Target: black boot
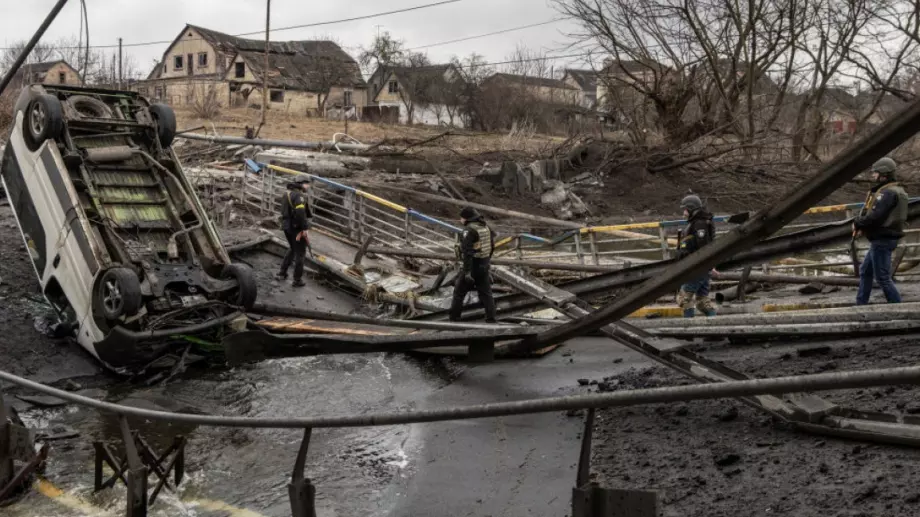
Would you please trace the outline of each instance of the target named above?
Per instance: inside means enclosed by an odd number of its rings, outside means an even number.
[[[302,287],[306,286],[305,282],[301,279],[297,279],[293,281],[292,286],[295,287]]]

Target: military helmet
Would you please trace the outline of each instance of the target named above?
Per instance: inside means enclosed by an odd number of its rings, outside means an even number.
[[[875,162],[870,169],[872,173],[877,173],[884,177],[894,179],[897,165],[895,161],[889,157],[884,157]]]
[[[680,207],[687,210],[691,213],[702,208],[703,204],[701,198],[696,195],[692,194],[684,197],[681,201]]]
[[[305,174],[301,174],[294,177],[288,181],[287,186],[288,189],[301,189],[303,184],[307,183],[307,184],[311,183],[312,179],[310,175]]]
[[[460,215],[461,219],[469,221],[473,221],[481,217],[479,213],[474,207],[466,206],[461,210]]]

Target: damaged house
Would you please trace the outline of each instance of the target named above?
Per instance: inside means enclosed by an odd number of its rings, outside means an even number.
[[[182,31],[164,53],[163,57],[145,81],[139,83],[134,87],[142,94],[174,106],[190,105],[206,97],[215,98],[221,105],[238,107],[261,106],[263,79],[267,76],[269,90],[268,107],[298,114],[323,115],[334,108],[340,111],[343,106],[358,116],[368,101],[368,89],[357,62],[333,41],[303,41],[269,42],[268,69],[265,65],[265,42],[241,38],[187,24]]]
[[[389,108],[394,111],[398,109],[398,122],[402,124],[420,124],[437,126],[466,127],[467,123],[462,112],[465,84],[461,75],[454,65],[446,64],[414,67],[397,66],[379,67],[372,76],[369,82],[374,92],[373,103],[382,110]]]
[[[73,86],[77,86],[81,85],[81,78],[79,73],[66,60],[57,60],[48,62],[24,64],[16,73],[11,80],[11,86],[15,88],[21,88],[33,83],[68,85]]]

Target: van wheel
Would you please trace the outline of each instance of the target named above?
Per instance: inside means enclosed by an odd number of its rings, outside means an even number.
[[[173,141],[176,135],[177,127],[176,117],[174,111],[169,106],[159,103],[149,105],[150,114],[157,123],[157,136],[160,143],[163,148],[169,147]]]
[[[63,109],[60,101],[54,96],[43,94],[36,97],[29,103],[25,115],[25,121],[27,136],[25,140],[30,150],[35,151],[47,140],[56,139],[62,135],[64,127]]]
[[[233,279],[237,281],[239,287],[235,295],[228,301],[234,305],[240,306],[247,310],[251,310],[255,303],[257,296],[257,286],[253,271],[250,267],[243,264],[230,264],[225,266],[221,274],[222,279]]]
[[[124,316],[134,316],[142,307],[142,296],[140,283],[136,275],[132,270],[122,267],[116,267],[105,271],[96,291],[97,302],[106,320],[116,320]]]

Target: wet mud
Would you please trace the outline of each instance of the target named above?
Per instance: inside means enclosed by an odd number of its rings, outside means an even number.
[[[731,516],[742,515],[843,516],[920,515],[920,450],[812,435],[794,429],[734,400],[718,400],[605,410],[598,413],[593,459],[593,478],[608,488],[657,489],[664,516]],[[775,347],[717,348],[705,354],[755,377],[777,376],[910,365],[920,360],[920,338],[908,337]],[[867,410],[914,413],[920,412],[917,385],[825,392],[820,395],[843,406]],[[658,367],[633,369],[622,375],[610,376],[602,389],[619,390],[685,384],[690,382],[675,372]]]

